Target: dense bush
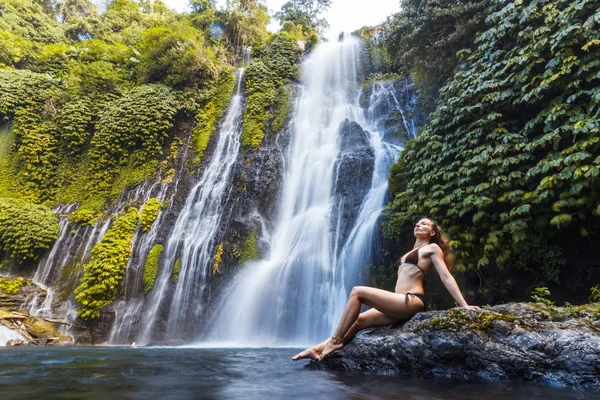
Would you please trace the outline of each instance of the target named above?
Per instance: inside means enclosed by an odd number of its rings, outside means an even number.
[[[392,63],[404,73],[411,76],[420,91],[420,104],[424,111],[432,111],[439,89],[453,76],[458,63],[456,54],[459,50],[472,47],[476,34],[484,29],[484,20],[487,15],[486,10],[491,0],[468,0],[464,1],[446,0],[401,0],[401,11],[394,16],[389,27],[386,31],[383,39],[387,52],[378,43],[372,43],[372,54],[379,55],[382,60],[375,60],[376,64],[388,65]]]
[[[131,251],[131,244],[138,220],[138,209],[132,208],[116,219],[113,226],[108,230],[102,239],[92,250],[91,258],[88,263],[84,265],[84,275],[81,279],[81,284],[75,289],[76,299],[81,305],[78,315],[85,319],[98,318],[102,309],[113,302],[118,292],[120,284],[124,275]]]
[[[245,73],[244,79],[246,84],[247,102],[243,123],[242,136],[242,146],[251,146],[255,151],[260,147],[268,125],[274,117],[270,112],[271,108],[275,105],[279,88],[291,80],[299,79],[299,69],[298,62],[302,51],[294,40],[283,32],[275,38],[264,56],[251,62]],[[279,96],[287,96],[286,91],[282,90]]]
[[[598,0],[557,0],[504,2],[499,0],[494,2],[488,22],[491,27],[477,38],[475,51],[463,51],[460,55],[466,66],[442,90],[438,106],[420,135],[406,149],[391,170],[390,187],[396,196],[391,206],[392,216],[387,232],[393,237],[399,237],[402,231],[423,214],[437,219],[451,235],[458,258],[457,270],[480,270],[489,265],[504,266],[509,265],[531,273],[548,282],[557,282],[565,258],[563,245],[578,235],[598,235],[600,207],[600,73],[600,42],[597,35],[600,25]],[[515,283],[507,281],[505,289]]]
[[[48,248],[55,241],[58,236],[59,228],[58,221],[52,210],[45,206],[37,205],[14,199],[0,198],[0,250],[4,251],[14,259],[22,262],[28,260],[33,260],[37,259],[42,251]]]
[[[174,122],[174,117],[177,111],[177,103],[170,88],[160,85],[144,85],[133,89],[122,98],[114,101],[102,114],[96,126],[97,131],[92,139],[90,152],[92,164],[91,169],[92,180],[89,184],[91,188],[103,187],[108,188],[112,182],[118,165],[127,162],[129,156],[136,150],[142,150],[146,158],[155,158],[161,154],[162,147]]]

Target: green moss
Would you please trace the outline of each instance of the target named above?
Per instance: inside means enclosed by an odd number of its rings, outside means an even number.
[[[20,200],[4,198],[0,198],[0,250],[7,252],[14,260],[21,262],[28,260],[36,260],[42,251],[48,248],[55,241],[58,236],[59,228],[58,221],[52,210],[45,206],[33,204]]]
[[[68,300],[73,293],[75,287],[77,283],[77,276],[79,272],[79,268],[81,260],[77,257],[73,262],[66,265],[62,269],[60,278],[58,282],[59,287],[62,287],[59,297],[62,301]]]
[[[69,219],[71,223],[78,223],[92,225],[103,215],[102,210],[106,203],[106,199],[104,197],[97,195],[92,196],[94,197],[90,197],[81,204],[74,212],[69,215]]]
[[[196,155],[195,162],[198,163],[200,162],[219,121],[223,116],[233,94],[235,89],[236,80],[232,69],[227,69],[222,71],[219,77],[219,82],[214,94],[208,102],[196,116],[196,124],[194,128],[193,135],[196,146]]]
[[[181,262],[179,258],[175,261],[173,268],[172,278],[171,278],[174,283],[177,283],[178,281],[180,271],[181,267]]]
[[[163,246],[159,244],[155,244],[152,248],[148,254],[144,268],[143,278],[144,282],[144,289],[147,294],[152,288],[155,282],[156,276],[157,276],[159,260],[163,250]]]
[[[143,183],[143,182],[156,176],[158,165],[159,165],[158,160],[154,159],[148,160],[147,155],[143,152],[140,151],[133,154],[125,165],[117,169],[118,173],[110,190],[110,194],[108,198],[116,198],[123,190],[133,188]]]
[[[162,204],[158,198],[150,198],[142,207],[139,216],[139,223],[143,232],[148,231],[156,219],[161,209]]]
[[[244,243],[243,249],[241,254],[239,258],[239,264],[241,265],[258,259],[257,235],[257,231],[252,231],[247,237]]]
[[[299,68],[297,63],[302,52],[295,41],[284,35],[278,35],[273,41],[264,57],[252,61],[246,70],[244,78],[246,84],[247,100],[242,129],[242,147],[252,147],[255,151],[261,146],[268,124],[273,118],[269,111],[274,107],[277,97],[278,89],[291,80],[299,78]],[[276,126],[285,123],[285,118],[279,117]],[[285,112],[285,107],[280,106],[277,111]]]
[[[82,306],[77,314],[85,319],[99,318],[101,309],[113,302],[117,294],[119,285],[124,275],[131,251],[131,243],[137,224],[138,209],[132,208],[119,216],[100,242],[93,248],[90,260],[84,267],[84,275],[81,280],[81,284],[75,289],[76,299]]]
[[[292,107],[291,99],[292,89],[289,85],[284,85],[278,89],[277,100],[275,108],[275,116],[271,125],[272,132],[277,132],[281,131],[284,127],[287,120]]]
[[[436,316],[430,321],[429,326],[437,329],[453,331],[460,331],[465,329],[465,327],[481,331],[487,330],[494,321],[503,321],[511,323],[517,321],[517,318],[508,314],[482,310],[476,313],[470,313],[459,308],[455,308],[440,316]]]
[[[18,277],[14,279],[11,279],[7,276],[0,276],[0,290],[8,294],[17,294],[20,290],[22,286],[27,285],[31,283],[22,277]]]
[[[25,324],[27,327],[27,331],[32,337],[37,338],[46,338],[57,337],[58,333],[55,326],[51,323],[43,319],[39,318],[32,317],[25,320]]]

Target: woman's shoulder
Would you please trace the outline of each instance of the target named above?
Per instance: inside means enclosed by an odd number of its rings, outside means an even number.
[[[435,254],[443,253],[443,252],[440,246],[436,243],[431,243],[427,245],[426,245],[422,248],[424,257],[425,256],[429,256]]]

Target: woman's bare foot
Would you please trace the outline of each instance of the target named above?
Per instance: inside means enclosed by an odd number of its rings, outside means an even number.
[[[320,355],[318,351],[316,346],[314,346],[299,353],[293,357],[292,356],[292,360],[296,361],[302,359],[310,358],[314,360],[318,360]]]
[[[323,349],[327,343],[328,339],[323,342],[317,345],[303,351],[292,357],[292,360],[296,361],[301,359],[310,358],[314,360],[319,360],[320,355]]]
[[[320,355],[319,360],[321,360],[334,351],[343,347],[343,339],[332,336],[327,343],[323,349]]]

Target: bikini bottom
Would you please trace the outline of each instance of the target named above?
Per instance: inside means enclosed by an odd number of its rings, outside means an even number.
[[[410,296],[420,299],[424,305],[424,310],[427,308],[426,305],[424,297],[425,296],[421,294],[417,294],[409,293],[409,292],[405,294],[405,302],[408,307],[409,297]]]

